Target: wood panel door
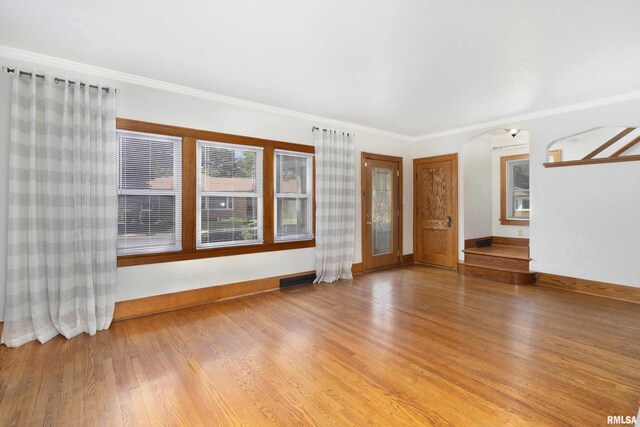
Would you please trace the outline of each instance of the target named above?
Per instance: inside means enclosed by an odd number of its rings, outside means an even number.
[[[363,255],[364,271],[399,264],[401,259],[401,217],[402,213],[401,204],[401,158],[368,153],[362,153],[362,216]]]
[[[457,188],[457,153],[429,158],[414,159],[414,262],[426,263],[456,269],[457,265],[457,203],[458,199]]]

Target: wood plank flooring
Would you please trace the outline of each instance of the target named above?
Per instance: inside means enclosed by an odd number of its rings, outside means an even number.
[[[0,425],[335,425],[490,425],[605,425],[607,415],[636,415],[640,402],[640,305],[543,287],[516,287],[420,265],[360,275],[352,282],[293,288],[117,323],[94,337],[82,336],[69,340],[58,337],[44,345],[31,343],[15,350],[0,347]]]

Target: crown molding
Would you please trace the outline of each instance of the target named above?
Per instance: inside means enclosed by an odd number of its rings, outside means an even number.
[[[279,115],[311,121],[319,124],[351,129],[393,138],[404,141],[413,142],[425,141],[447,136],[496,127],[503,127],[515,123],[571,112],[628,101],[640,99],[640,91],[636,91],[563,106],[499,119],[417,136],[412,136],[325,117],[228,96],[173,83],[91,65],[6,46],[0,44],[0,56],[20,61],[58,68],[92,76],[104,78],[118,82],[122,82],[237,106]],[[12,64],[4,64],[12,68]]]
[[[298,119],[308,120],[317,124],[328,125],[385,136],[409,142],[414,142],[415,138],[402,134],[330,118],[260,103],[223,95],[208,91],[119,71],[55,57],[2,45],[0,45],[0,56],[12,59],[71,71],[92,76],[151,88],[246,108]],[[12,68],[14,64],[3,64]]]
[[[414,142],[424,141],[452,135],[474,131],[483,130],[488,128],[501,127],[510,128],[512,124],[545,117],[567,113],[597,107],[628,101],[640,99],[640,90],[623,94],[586,101],[582,102],[520,115],[508,117],[491,121],[460,127],[423,135],[412,138]]]

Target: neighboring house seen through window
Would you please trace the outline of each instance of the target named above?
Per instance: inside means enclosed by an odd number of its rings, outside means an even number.
[[[203,141],[198,141],[197,201],[200,206],[197,210],[198,216],[197,223],[197,247],[223,246],[262,242],[262,217],[260,213],[262,202],[262,182],[263,150],[259,147],[250,147]]]
[[[177,251],[181,250],[181,192],[182,188],[181,157],[181,138],[133,132],[119,132],[117,133],[118,155],[118,255],[158,252]]]
[[[145,264],[314,247],[314,146],[151,123],[117,118],[118,179],[118,266],[122,267]]]
[[[275,150],[275,189],[276,193],[275,214],[275,237],[276,241],[290,240],[313,239],[313,221],[312,202],[313,192],[312,188],[313,156],[309,154]]]

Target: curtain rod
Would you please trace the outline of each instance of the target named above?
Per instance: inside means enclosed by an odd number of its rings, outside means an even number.
[[[492,150],[499,150],[503,149],[516,147],[529,146],[529,144],[527,143],[523,143],[519,144],[514,144],[505,146],[493,147],[492,146]]]
[[[316,126],[313,126],[312,128],[312,132],[316,131],[317,130],[321,130],[324,132],[328,131],[329,130],[325,129],[322,129]],[[353,133],[347,133],[343,131],[340,133],[345,134],[348,136],[355,136],[355,134]],[[338,133],[340,131],[330,130],[329,131],[330,132]]]
[[[70,86],[76,84],[76,82],[71,80],[62,79],[62,78],[55,77],[54,80],[55,83],[61,83],[67,82]],[[1,68],[8,74],[15,73],[17,69],[4,66]],[[30,72],[20,71],[20,76],[26,76],[33,77],[33,73]],[[45,79],[45,75],[40,74],[36,74],[35,77]],[[102,87],[102,89],[108,93],[110,92],[110,87]],[[90,88],[98,89],[99,87],[96,85],[89,85]],[[87,85],[84,83],[80,83],[81,89]],[[114,92],[117,92],[117,89],[114,89]]]

